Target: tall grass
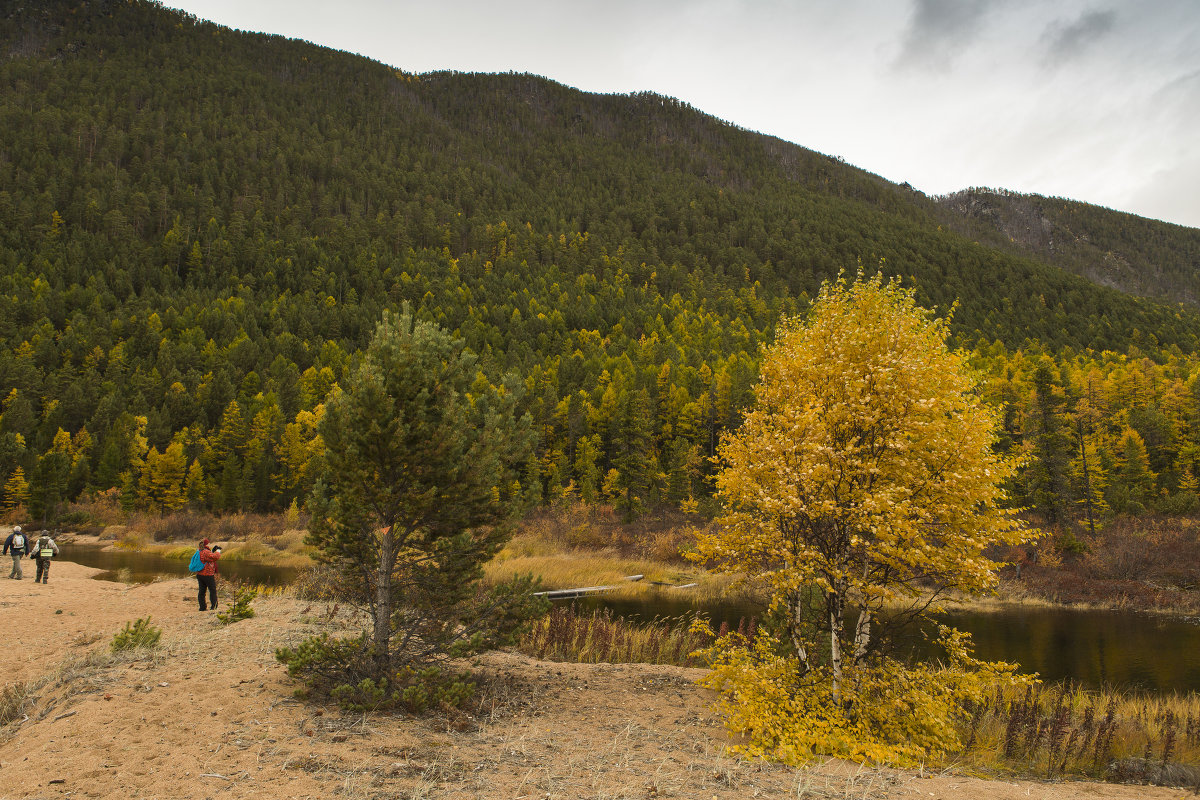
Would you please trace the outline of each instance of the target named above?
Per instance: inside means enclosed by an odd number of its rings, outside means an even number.
[[[589,614],[579,614],[573,607],[559,606],[537,622],[517,643],[517,650],[538,659],[582,663],[640,663],[703,666],[692,654],[710,643],[710,637],[693,631],[687,619],[658,619],[646,624],[639,625],[613,615],[610,610],[596,610]]]
[[[1084,690],[1065,684],[1032,686],[1007,696],[1002,689],[972,710],[961,760],[968,765],[985,769],[1038,775],[1050,778],[1074,776],[1135,782],[1165,782],[1174,785],[1200,783],[1200,757],[1200,695]]]

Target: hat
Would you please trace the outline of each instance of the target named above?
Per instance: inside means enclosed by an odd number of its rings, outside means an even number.
[[[200,543],[200,547],[202,548],[206,546],[211,542],[208,538],[203,538]]]

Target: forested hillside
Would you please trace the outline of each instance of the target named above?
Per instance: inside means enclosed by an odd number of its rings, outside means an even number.
[[[1015,254],[1034,257],[1083,276],[1099,284],[1135,294],[1171,302],[1200,303],[1200,230],[1148,219],[1062,198],[1048,198],[999,190],[971,189],[936,199],[947,215],[947,224],[966,235]]]
[[[1168,467],[1130,498],[1144,505],[1189,490],[1181,453],[1200,433],[1191,426],[1200,318],[1195,310],[1141,300],[949,229],[946,210],[919,194],[817,153],[734,127],[656,94],[599,97],[526,75],[411,74],[358,57],[276,37],[234,32],[140,0],[51,0],[4,8],[0,32],[0,400],[0,482],[6,507],[44,517],[83,493],[109,491],[142,508],[279,509],[304,498],[313,474],[314,430],[327,391],[343,376],[386,308],[404,304],[459,335],[481,356],[481,380],[520,382],[540,439],[520,488],[530,506],[571,492],[589,501],[612,497],[630,514],[664,503],[690,506],[707,498],[715,443],[750,400],[759,350],[781,315],[801,311],[821,281],[860,267],[903,277],[927,306],[954,311],[954,332],[994,374],[989,390],[1009,407],[1009,446],[1029,447],[1038,352],[1053,355],[1050,383],[1064,399],[1050,411],[1067,431],[1077,410],[1066,362],[1124,366],[1131,351],[1150,385],[1130,400],[1115,387],[1105,424],[1140,431],[1136,408],[1167,382],[1184,399],[1151,454]],[[1065,509],[1076,500],[1068,481],[1052,489]]]

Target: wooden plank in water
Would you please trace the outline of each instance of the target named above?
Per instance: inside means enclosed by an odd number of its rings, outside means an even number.
[[[536,596],[541,596],[551,599],[557,599],[578,597],[609,592],[615,590],[620,587],[612,586],[595,586],[591,587],[581,587],[569,589],[544,591],[535,593]]]

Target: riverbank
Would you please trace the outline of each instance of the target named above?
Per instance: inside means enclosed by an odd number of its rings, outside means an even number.
[[[544,589],[555,590],[587,586],[614,586],[608,597],[633,601],[650,596],[665,603],[677,602],[709,607],[724,605],[742,608],[765,605],[768,595],[763,586],[726,575],[711,573],[677,555],[688,546],[694,530],[678,524],[651,526],[632,535],[603,517],[569,512],[560,516],[548,515],[526,519],[512,540],[486,568],[486,580],[498,582],[519,574],[540,575]],[[1003,570],[996,595],[953,599],[949,607],[957,611],[1009,610],[1015,607],[1050,607],[1086,610],[1138,611],[1179,618],[1200,618],[1200,591],[1179,587],[1156,579],[1113,578],[1095,574],[1095,556],[1083,561],[1025,564],[1019,572],[1010,567]],[[244,525],[232,527],[239,538],[222,539],[225,563],[239,562],[300,570],[313,565],[312,549],[303,544],[304,531],[279,525],[264,533]],[[139,527],[112,526],[93,534],[65,534],[63,540],[98,548],[155,554],[184,563],[196,547],[193,540],[154,541]]]
[[[343,610],[276,594],[255,601],[256,617],[226,627],[196,610],[194,581],[184,579],[134,586],[92,580],[95,570],[61,561],[46,585],[0,579],[0,618],[7,632],[0,663],[9,685],[31,689],[32,695],[19,709],[11,691],[5,697],[0,753],[4,797],[318,798],[327,797],[549,798],[555,800],[665,797],[742,798],[940,798],[944,800],[1015,800],[1019,798],[1178,798],[1180,790],[1069,782],[997,781],[940,773],[869,769],[828,761],[800,770],[738,760],[725,754],[730,741],[713,707],[715,696],[695,684],[700,670],[646,665],[585,665],[543,662],[511,653],[493,653],[472,665],[482,680],[478,701],[469,714],[425,717],[344,715],[335,708],[307,706],[291,698],[294,688],[273,651],[327,628],[353,629],[356,622]],[[129,657],[111,656],[106,646],[125,623],[147,615],[163,632],[158,650]]]
[[[266,566],[299,569],[310,567],[315,563],[311,554],[311,549],[302,544],[304,531],[294,531],[281,548],[269,545],[257,538],[222,540],[213,544],[221,543],[223,550],[222,557],[224,562],[252,562]],[[147,553],[187,563],[197,546],[197,541],[183,540],[147,541],[142,537],[128,537],[123,535],[122,526],[112,526],[103,533],[65,533],[60,536],[59,542],[105,550]]]

